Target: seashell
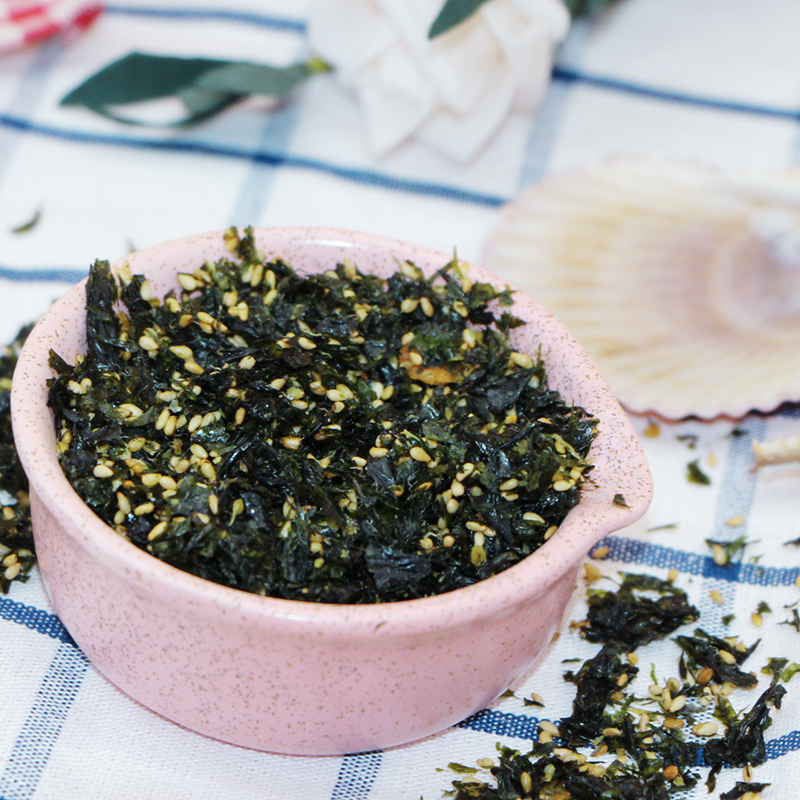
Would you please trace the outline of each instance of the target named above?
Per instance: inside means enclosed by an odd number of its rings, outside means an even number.
[[[632,412],[655,413],[667,418],[742,416],[752,409],[771,411],[785,401],[800,400],[800,171],[731,177],[711,168],[691,164],[643,159],[619,159],[551,177],[525,190],[502,210],[498,224],[487,241],[482,264],[533,296],[561,318],[592,355],[620,401]]]

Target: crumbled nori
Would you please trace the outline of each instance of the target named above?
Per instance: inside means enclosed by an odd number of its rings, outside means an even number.
[[[630,650],[671,633],[682,625],[695,621],[699,616],[699,610],[689,603],[686,593],[669,582],[650,575],[622,573],[622,583],[617,591],[590,590],[587,599],[589,607],[587,617],[589,625],[582,629],[582,635],[589,641],[598,643],[616,641]],[[647,594],[657,593],[656,599]]]
[[[751,673],[746,673],[739,667],[752,653],[759,644],[760,639],[748,648],[739,649],[724,639],[711,636],[701,629],[696,629],[693,637],[685,636],[676,636],[675,641],[687,656],[689,668],[711,668],[714,674],[712,680],[716,683],[729,682],[740,688],[752,688],[757,682],[757,678]],[[719,654],[723,652],[734,659],[732,664]]]
[[[759,794],[767,787],[771,785],[767,783],[759,783],[736,781],[734,788],[724,793],[720,794],[719,800],[737,800],[747,793]]]
[[[607,625],[607,638],[597,631],[594,635],[604,646],[575,673],[565,673],[565,678],[577,684],[573,714],[557,723],[558,733],[555,740],[547,733],[526,755],[498,744],[499,764],[490,768],[497,786],[475,778],[453,781],[455,800],[514,800],[525,797],[566,800],[665,800],[696,785],[700,778],[695,769],[701,758],[710,768],[707,785],[713,791],[717,775],[723,766],[756,766],[765,760],[764,732],[770,725],[769,707],[779,708],[785,689],[777,684],[788,659],[769,659],[774,684],[764,692],[748,712],[738,714],[729,703],[725,687],[700,685],[688,672],[682,656],[683,685],[670,678],[673,694],[653,710],[654,697],[638,698],[624,690],[637,668],[622,661],[625,643],[614,641],[616,627]],[[717,704],[715,715],[727,728],[721,736],[702,737],[704,742],[687,741],[683,727],[715,697]],[[658,592],[662,596],[681,596],[688,607],[688,599],[681,590],[669,591],[670,585],[652,576],[624,575],[619,591],[627,604],[631,587]],[[742,663],[756,647],[742,648],[697,629],[695,637],[677,637],[706,646],[715,652],[725,649],[733,655],[735,663]],[[748,791],[759,792],[769,784],[740,783],[721,798],[735,800]],[[667,633],[632,639],[630,650]],[[680,707],[672,709],[672,698],[687,697]],[[606,754],[617,757],[611,762],[590,759]],[[583,623],[577,627],[585,637],[593,628]],[[699,671],[709,664],[689,659]],[[596,748],[589,757],[580,749],[587,746]],[[653,668],[650,679],[657,684]],[[701,656],[699,647],[692,651]]]
[[[11,562],[0,567],[0,592],[7,593],[12,580],[25,581],[35,562],[34,542],[31,528],[28,483],[17,454],[12,431],[10,411],[10,396],[13,374],[19,354],[33,325],[22,328],[15,339],[0,356],[0,488],[14,500],[9,504],[3,503],[0,513],[0,559],[5,560],[15,556],[15,562],[20,565],[19,571]]]
[[[687,480],[691,483],[703,485],[710,485],[711,479],[702,470],[699,465],[699,460],[695,460],[687,464]]]
[[[769,713],[769,706],[780,709],[782,698],[787,692],[782,685],[773,683],[741,718],[729,721],[726,732],[723,736],[709,740],[704,747],[704,761],[717,770],[724,764],[733,767],[756,766],[765,762],[766,756],[764,733],[772,722]]]
[[[510,293],[479,282],[469,287],[455,259],[429,280],[410,263],[387,280],[361,274],[348,261],[321,275],[300,277],[280,258],[266,264],[256,251],[250,230],[240,239],[233,229],[226,236],[237,256],[204,266],[187,277],[181,296],[152,300],[143,277],[123,275],[119,286],[105,261],[94,264],[87,287],[87,354],[73,367],[54,354],[50,362],[59,374],[50,390],[65,474],[89,506],[123,536],[170,564],[217,583],[272,596],[332,603],[369,603],[401,600],[451,591],[505,570],[540,547],[579,499],[596,422],[547,387],[543,363],[511,352],[506,333],[522,321],[494,308],[510,303]]]

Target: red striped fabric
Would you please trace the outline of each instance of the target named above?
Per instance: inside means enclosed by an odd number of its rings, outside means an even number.
[[[72,34],[84,30],[90,26],[103,9],[103,3],[99,0],[0,0],[0,53],[35,44],[58,34]]]

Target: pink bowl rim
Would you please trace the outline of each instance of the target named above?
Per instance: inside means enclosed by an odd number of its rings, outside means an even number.
[[[168,565],[120,537],[85,505],[64,476],[56,457],[50,411],[36,386],[54,374],[47,363],[48,353],[40,338],[45,327],[59,320],[61,309],[75,293],[84,293],[85,277],[52,306],[31,332],[19,358],[12,389],[12,415],[18,451],[32,489],[47,508],[82,546],[127,583],[133,573],[182,603],[190,614],[209,606],[251,617],[290,620],[318,626],[325,636],[345,636],[359,630],[380,636],[450,628],[501,613],[540,594],[575,567],[602,536],[633,523],[646,512],[653,491],[648,464],[632,426],[590,357],[559,320],[522,291],[510,287],[537,308],[546,336],[568,341],[570,354],[589,371],[580,378],[582,386],[591,386],[597,401],[589,413],[601,420],[600,430],[590,456],[597,469],[611,469],[601,423],[613,419],[619,451],[615,460],[625,464],[628,509],[607,502],[611,489],[603,489],[604,506],[591,500],[598,487],[589,487],[552,539],[528,557],[498,575],[454,591],[430,597],[373,605],[326,604],[261,596],[210,582]],[[296,242],[301,238],[312,244],[387,249],[394,253],[409,252],[444,265],[453,258],[445,253],[379,236],[334,228],[280,228],[255,228],[256,235],[280,242],[271,252],[279,252],[281,242]],[[194,247],[204,240],[222,238],[223,230],[184,237],[139,251],[111,264],[113,269],[141,254],[149,256]],[[509,283],[470,262],[470,271],[500,287]],[[33,432],[24,422],[36,422]],[[642,488],[639,492],[630,491],[633,484]]]

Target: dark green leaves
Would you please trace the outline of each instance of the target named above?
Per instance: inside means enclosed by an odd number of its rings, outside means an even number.
[[[583,16],[592,16],[598,13],[612,2],[612,0],[565,0],[565,4],[569,10],[573,18],[577,18]]]
[[[443,6],[428,32],[428,38],[431,39],[438,37],[463,22],[474,14],[486,0],[446,0]]]
[[[200,58],[183,58],[132,53],[102,69],[62,99],[62,105],[80,105],[120,122],[139,124],[137,120],[119,114],[113,107],[170,97],[179,97],[188,113],[174,125],[189,125],[210,117],[243,97],[254,94],[280,98],[292,91],[297,85],[312,75],[331,68],[318,58],[283,68],[260,64]]]

